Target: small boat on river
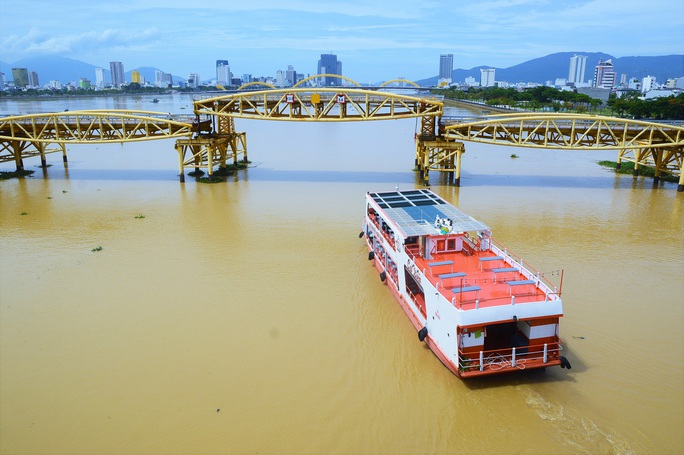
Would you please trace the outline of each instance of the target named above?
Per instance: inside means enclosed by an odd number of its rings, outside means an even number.
[[[360,237],[365,237],[371,261],[417,331],[419,340],[427,345],[450,371],[462,378],[505,373],[519,370],[557,366],[572,368],[563,355],[559,335],[559,320],[563,314],[561,297],[562,271],[555,272],[561,281],[558,286],[492,239],[490,227],[462,212],[428,189],[414,190],[367,193],[365,212]]]

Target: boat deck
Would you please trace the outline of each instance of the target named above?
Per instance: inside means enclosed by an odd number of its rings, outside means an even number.
[[[433,259],[426,261],[418,255],[414,255],[414,261],[417,267],[424,272],[425,277],[433,284],[446,299],[454,302],[455,306],[465,310],[493,306],[510,304],[514,298],[515,304],[544,300],[548,297],[546,292],[535,284],[539,281],[529,278],[520,273],[520,264],[510,264],[505,257],[496,255],[490,251],[471,253],[464,250],[457,252],[448,252],[433,254]],[[556,298],[551,295],[547,298]]]

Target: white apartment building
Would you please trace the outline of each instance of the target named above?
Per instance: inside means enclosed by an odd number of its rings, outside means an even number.
[[[495,68],[480,68],[481,75],[480,86],[485,87],[490,87],[495,86]]]

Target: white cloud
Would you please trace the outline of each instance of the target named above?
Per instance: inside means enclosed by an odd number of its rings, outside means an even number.
[[[684,54],[684,3],[680,0],[652,0],[646,5],[635,0],[624,0],[617,4],[611,0],[496,0],[485,2],[449,2],[434,0],[419,2],[400,0],[353,0],[313,2],[307,0],[240,2],[223,2],[203,5],[185,0],[161,0],[102,2],[89,4],[87,8],[74,8],[71,0],[53,0],[48,10],[40,0],[25,0],[21,7],[32,11],[32,15],[0,16],[0,60],[11,62],[31,54],[52,53],[100,64],[112,60],[124,60],[127,67],[144,66],[166,67],[182,75],[193,70],[213,72],[212,62],[219,57],[242,63],[244,72],[274,73],[285,62],[301,62],[300,71],[313,72],[319,53],[333,51],[350,67],[363,60],[364,71],[377,73],[379,79],[394,66],[398,68],[413,67],[435,60],[440,53],[452,52],[462,68],[484,65],[507,67],[534,58],[561,51],[605,52],[618,56]]]

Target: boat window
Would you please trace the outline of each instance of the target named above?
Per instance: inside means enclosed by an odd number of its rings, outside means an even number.
[[[437,239],[435,242],[435,252],[448,252],[459,251],[461,248],[461,242],[459,242],[457,238],[450,237],[452,238],[447,238]]]

